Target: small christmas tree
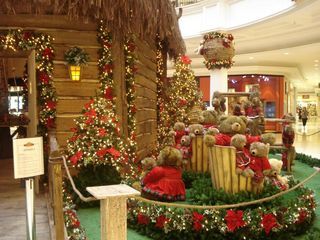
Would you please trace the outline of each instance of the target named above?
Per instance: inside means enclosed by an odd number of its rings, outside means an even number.
[[[68,139],[67,147],[69,155],[69,160],[73,165],[78,167],[82,166],[86,166],[90,164],[94,165],[107,164],[114,166],[124,180],[129,180],[135,178],[134,173],[133,164],[128,162],[134,160],[131,157],[126,147],[127,142],[124,142],[121,136],[119,123],[117,117],[114,112],[112,102],[102,97],[96,97],[86,104],[83,110],[83,115],[76,120],[76,127],[72,128],[73,136]]]
[[[162,95],[158,104],[160,113],[159,132],[159,141],[165,137],[169,131],[169,128],[173,127],[175,122],[180,121],[187,123],[188,119],[187,115],[193,106],[201,106],[203,105],[200,92],[199,87],[195,78],[194,72],[190,69],[190,65],[191,61],[189,57],[185,56],[179,56],[175,62],[175,71],[172,78],[166,83],[162,83],[162,87],[166,90],[162,90]]]

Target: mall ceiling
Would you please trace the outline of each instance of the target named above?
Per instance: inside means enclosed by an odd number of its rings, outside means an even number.
[[[285,75],[294,85],[300,93],[308,92],[315,93],[315,88],[319,88],[320,78],[320,0],[305,0],[297,3],[296,7],[286,12],[247,26],[235,29],[227,29],[227,32],[233,33],[235,40],[236,56],[234,57],[235,65],[229,70],[229,74],[264,74]],[[203,75],[209,75],[208,70],[204,67],[202,56],[195,54],[195,50],[198,46],[202,38],[201,36],[193,38],[186,39],[187,53],[192,59],[192,68],[198,76]]]

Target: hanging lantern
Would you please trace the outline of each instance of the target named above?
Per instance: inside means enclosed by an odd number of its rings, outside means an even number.
[[[81,66],[73,65],[69,65],[69,71],[70,77],[72,81],[80,81],[81,77]]]
[[[89,56],[84,50],[80,48],[75,46],[66,51],[64,56],[67,63],[69,67],[69,71],[70,77],[72,81],[80,81],[81,77],[81,67],[82,65],[86,65],[89,60]]]

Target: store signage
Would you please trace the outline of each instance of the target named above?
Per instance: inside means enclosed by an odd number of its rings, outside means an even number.
[[[14,166],[14,178],[25,178],[32,177],[44,174],[44,169],[43,146],[43,137],[36,137],[34,138],[28,138],[14,139],[13,142]]]
[[[302,95],[302,98],[305,99],[309,99],[309,95]]]

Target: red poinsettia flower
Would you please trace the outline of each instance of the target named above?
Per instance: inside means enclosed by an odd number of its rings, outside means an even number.
[[[165,215],[161,215],[156,218],[156,222],[155,227],[160,228],[162,229],[164,226],[164,225],[169,219],[164,216]]]
[[[91,117],[96,117],[97,115],[96,111],[94,110],[96,109],[92,109],[90,110],[83,115]]]
[[[53,53],[52,49],[48,48],[45,48],[42,53],[42,56],[46,57],[50,59],[53,55]]]
[[[137,111],[136,107],[134,106],[131,107],[131,112],[134,113],[138,112]]]
[[[205,217],[201,214],[197,212],[193,212],[193,226],[194,230],[199,231],[202,229],[202,222],[204,218]]]
[[[75,142],[77,140],[78,136],[76,135],[74,136],[73,136],[69,138],[69,142]]]
[[[104,128],[100,128],[98,131],[98,134],[100,137],[104,137],[106,134],[106,130]]]
[[[240,210],[236,211],[231,210],[227,210],[227,213],[225,217],[225,220],[227,224],[228,230],[232,232],[238,228],[239,228],[245,225],[245,222],[243,220],[243,211]]]
[[[80,221],[75,219],[72,223],[72,227],[75,228],[81,227],[80,226]]]
[[[50,78],[48,74],[44,72],[40,72],[39,74],[39,78],[40,82],[44,84],[48,84],[50,80]]]
[[[111,48],[111,44],[108,40],[104,42],[104,47],[109,48]]]
[[[301,210],[299,213],[298,219],[297,219],[296,223],[299,224],[303,223],[307,217],[308,215],[307,211],[305,210]]]
[[[278,226],[276,218],[272,213],[267,214],[263,215],[262,222],[261,221],[262,226],[264,229],[267,235],[269,234],[272,229]]]
[[[108,151],[108,149],[106,148],[102,148],[104,149],[99,149],[96,153],[98,157],[103,157]]]
[[[148,216],[147,216],[143,214],[139,213],[137,217],[138,223],[139,224],[143,225],[147,225],[149,222],[150,221]]]
[[[108,73],[108,74],[112,72],[113,66],[112,64],[105,64],[103,68],[103,71]]]
[[[94,122],[93,118],[89,117],[85,122],[86,125],[90,125],[94,123]]]
[[[71,157],[70,158],[71,163],[74,165],[76,165],[80,159],[81,159],[83,155],[82,151],[79,151]]]
[[[31,32],[27,31],[23,33],[23,38],[24,40],[28,40],[31,36]]]
[[[190,64],[191,62],[191,60],[188,56],[184,55],[182,56],[181,57],[181,61],[185,64]]]
[[[224,40],[222,43],[225,48],[229,48],[230,47],[230,43]]]
[[[94,102],[94,100],[92,99],[87,103],[85,104],[85,108],[88,109],[89,109]]]
[[[73,133],[77,132],[77,128],[73,127],[74,128],[70,128],[70,131],[75,132]]]
[[[51,100],[48,100],[46,103],[47,108],[50,110],[52,110],[56,108],[56,102]]]
[[[104,95],[106,99],[111,100],[113,99],[112,88],[111,87],[107,87],[105,90]]]
[[[187,104],[187,100],[185,99],[180,99],[179,102],[180,107],[181,106],[185,106]]]
[[[134,51],[136,47],[133,43],[134,42],[129,42],[127,46],[127,47],[130,52],[133,52]]]
[[[115,158],[117,158],[121,156],[120,152],[114,148],[112,148],[114,147],[110,148],[106,151],[109,153]]]

